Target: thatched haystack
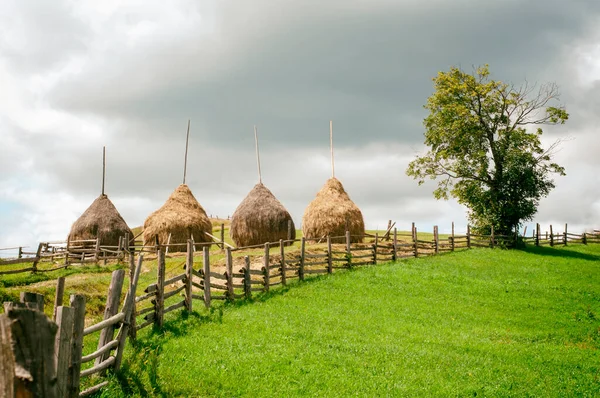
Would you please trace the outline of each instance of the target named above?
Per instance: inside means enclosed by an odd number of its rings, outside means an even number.
[[[309,238],[322,238],[328,236],[344,236],[347,229],[353,237],[352,242],[362,242],[365,230],[363,217],[361,212],[354,202],[352,202],[342,185],[340,181],[335,178],[331,178],[326,183],[306,209],[302,221],[302,228],[304,237]]]
[[[129,233],[129,240],[134,237],[133,233],[108,197],[102,194],[95,200],[73,224],[68,237],[69,241],[95,239],[100,238],[100,244],[104,246],[118,246],[120,238]]]
[[[275,242],[281,239],[288,240],[288,222],[291,221],[292,233],[291,239],[295,239],[295,227],[292,219],[289,213],[272,192],[261,183],[257,183],[254,187],[240,204],[232,215],[230,229],[230,235],[238,247],[262,244],[268,242]]]
[[[185,243],[192,235],[196,243],[209,242],[212,240],[205,232],[212,233],[212,225],[205,211],[196,199],[187,185],[181,184],[171,195],[162,207],[151,214],[144,222],[144,231],[143,235],[144,245],[154,245],[157,235],[160,244],[166,244],[168,240],[169,235],[171,233],[170,244]],[[169,247],[169,252],[186,251],[186,245]]]

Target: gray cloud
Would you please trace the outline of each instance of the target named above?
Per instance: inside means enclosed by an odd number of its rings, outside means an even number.
[[[455,64],[467,69],[488,62],[494,78],[515,83],[557,81],[572,119],[565,126],[547,129],[549,138],[572,136],[557,157],[567,168],[568,177],[557,180],[558,188],[541,207],[539,216],[549,220],[562,207],[565,215],[581,225],[598,215],[585,213],[577,208],[594,209],[599,190],[578,179],[594,178],[591,169],[597,166],[598,82],[575,83],[581,73],[579,57],[598,41],[599,1],[548,2],[404,1],[373,1],[354,0],[324,2],[223,2],[201,3],[182,1],[165,10],[162,5],[149,3],[142,9],[127,7],[95,12],[93,4],[55,3],[30,9],[23,3],[11,3],[10,13],[20,16],[0,42],[1,55],[14,86],[20,88],[20,112],[0,110],[0,132],[3,144],[0,169],[10,171],[11,182],[34,173],[41,189],[51,195],[79,198],[68,206],[80,213],[100,191],[101,146],[108,145],[107,192],[131,225],[140,225],[149,212],[159,207],[181,181],[186,122],[192,120],[188,183],[209,214],[228,216],[256,182],[252,126],[258,124],[265,182],[300,223],[303,210],[329,176],[328,120],[334,120],[337,174],[354,200],[362,209],[369,224],[384,224],[391,217],[406,224],[413,220],[430,225],[464,218],[464,209],[453,202],[436,202],[431,199],[432,184],[420,188],[403,173],[408,162],[422,148],[424,105],[433,88],[431,77]],[[572,210],[566,210],[567,191],[580,193]],[[0,181],[7,181],[9,173],[1,173]]]

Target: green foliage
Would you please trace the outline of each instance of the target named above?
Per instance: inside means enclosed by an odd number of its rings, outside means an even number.
[[[600,245],[562,248],[533,248],[526,251],[481,249],[378,266],[360,268],[330,276],[321,276],[258,296],[251,302],[242,301],[223,306],[223,315],[201,311],[205,315],[192,314],[186,319],[171,313],[164,331],[143,334],[135,347],[128,345],[123,370],[117,374],[103,396],[204,396],[209,397],[336,396],[596,396],[600,394],[598,375],[600,368],[600,286],[596,282],[600,276]]]
[[[433,195],[438,199],[447,199],[452,196],[470,209],[469,219],[479,233],[487,233],[492,225],[499,234],[509,234],[524,221],[530,220],[535,213],[540,199],[546,196],[554,186],[552,174],[564,175],[564,168],[552,162],[553,152],[559,142],[544,150],[539,139],[543,132],[539,127],[532,131],[526,127],[543,125],[562,124],[569,118],[565,108],[546,105],[559,98],[556,84],[541,85],[537,93],[532,96],[534,89],[526,84],[518,88],[489,78],[489,66],[485,65],[469,75],[455,66],[448,72],[440,72],[434,80],[435,92],[429,98],[425,108],[430,112],[425,121],[425,144],[431,149],[423,156],[419,156],[408,165],[407,174],[422,183],[428,178],[434,179],[441,178]]]

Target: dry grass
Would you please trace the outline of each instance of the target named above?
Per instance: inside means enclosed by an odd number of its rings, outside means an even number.
[[[131,239],[134,235],[111,201],[106,195],[100,195],[85,211],[77,221],[73,224],[68,238],[70,241],[79,240],[83,240],[100,238],[100,244],[106,246],[116,246],[119,242],[119,238],[128,233]]]
[[[193,236],[195,243],[208,242],[212,240],[205,232],[212,233],[212,224],[205,211],[196,199],[187,185],[182,184],[174,191],[162,207],[150,215],[146,220],[144,224],[144,245],[153,245],[157,236],[160,243],[166,244],[169,238],[169,234],[171,235],[170,244],[177,244],[186,243],[189,238]],[[186,251],[186,245],[171,247],[168,251]]]
[[[361,211],[350,198],[344,189],[340,181],[335,178],[331,178],[326,183],[306,209],[303,218],[302,229],[304,237],[309,238],[323,238],[327,236],[344,236],[346,230],[348,230],[352,236],[351,240],[355,243],[362,242],[365,230],[363,217]]]
[[[254,187],[233,213],[231,221],[230,232],[231,237],[238,247],[247,246],[288,239],[288,222],[292,221],[292,234],[291,239],[295,239],[295,227],[289,213],[269,189],[265,187],[262,183],[258,183]]]

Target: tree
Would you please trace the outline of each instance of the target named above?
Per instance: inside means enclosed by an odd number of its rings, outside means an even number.
[[[553,162],[552,157],[561,140],[544,149],[539,140],[543,132],[540,126],[562,124],[569,118],[563,106],[548,106],[559,97],[558,87],[555,83],[541,85],[537,88],[526,83],[518,87],[490,79],[488,64],[468,74],[453,66],[449,72],[441,72],[433,79],[435,90],[424,107],[430,112],[425,119],[425,143],[430,149],[425,155],[416,157],[408,166],[406,173],[422,184],[426,178],[439,179],[434,195],[438,199],[447,199],[452,196],[469,209],[469,219],[474,228],[481,233],[489,231],[491,226],[500,234],[509,234],[515,231],[523,221],[531,220],[537,209],[540,199],[546,196],[555,187],[552,175],[565,175],[564,168]]]

